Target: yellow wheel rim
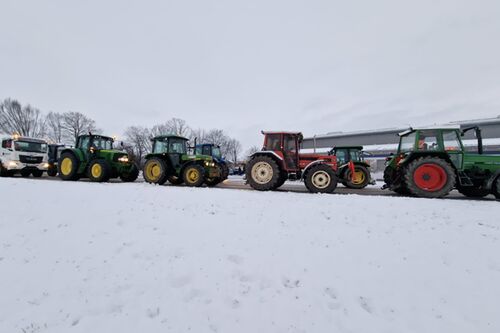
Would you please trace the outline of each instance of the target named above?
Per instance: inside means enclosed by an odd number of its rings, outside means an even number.
[[[364,172],[359,170],[355,170],[354,174],[352,178],[352,183],[356,185],[362,184],[365,180],[365,174]]]
[[[187,178],[190,183],[194,183],[198,181],[200,176],[200,174],[198,170],[196,169],[189,169],[187,173]]]
[[[161,167],[159,163],[155,161],[148,163],[146,167],[146,175],[148,179],[154,182],[158,181],[161,175]]]
[[[102,174],[102,169],[101,165],[97,164],[94,164],[91,169],[91,173],[94,178],[99,178]]]
[[[71,158],[67,157],[63,159],[61,163],[61,173],[64,175],[69,175],[71,172],[73,168],[73,164]]]

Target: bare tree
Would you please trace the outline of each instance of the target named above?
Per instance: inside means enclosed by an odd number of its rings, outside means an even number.
[[[245,158],[246,158],[259,151],[261,150],[256,146],[251,146],[245,153]]]
[[[191,135],[192,130],[191,129],[184,120],[177,118],[173,118],[162,124],[156,125],[151,129],[151,134],[154,136],[160,135],[171,134],[189,138]]]
[[[140,163],[145,155],[152,150],[150,138],[151,138],[151,130],[143,127],[133,126],[129,126],[125,132],[126,141],[131,147],[134,156],[136,161]]]
[[[241,152],[242,147],[239,141],[235,139],[230,139],[227,144],[228,146],[230,160],[235,164],[239,163],[238,162],[238,158]]]
[[[62,114],[63,122],[63,138],[69,142],[76,144],[78,136],[88,132],[97,131],[96,122],[81,113],[75,112],[69,112]]]
[[[22,106],[18,101],[7,98],[0,105],[0,131],[7,133],[17,133],[24,136],[37,137],[43,136],[45,133],[45,121],[40,110],[29,105]]]
[[[49,112],[46,118],[46,134],[48,139],[56,143],[60,143],[63,142],[64,127],[63,126],[63,117],[61,114],[54,112]]]

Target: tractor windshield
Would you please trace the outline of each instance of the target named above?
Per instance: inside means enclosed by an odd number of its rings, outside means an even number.
[[[213,147],[212,152],[212,156],[219,159],[222,157],[220,148],[218,147]]]
[[[416,136],[416,132],[412,132],[408,134],[401,137],[400,141],[399,152],[409,152],[414,150]]]
[[[92,144],[96,149],[101,150],[109,150],[113,149],[113,141],[111,138],[99,137],[94,137],[92,143]]]
[[[163,139],[161,140],[158,139],[154,141],[153,148],[153,153],[161,154],[163,153],[167,153],[168,149],[168,144],[166,140],[164,141]]]
[[[269,134],[266,136],[265,145],[265,150],[272,151],[280,151],[281,149],[281,135],[279,134]]]
[[[360,151],[355,149],[351,149],[350,152],[350,159],[353,161],[362,161],[363,159],[363,158]]]
[[[186,140],[180,139],[176,139],[173,138],[169,139],[169,153],[187,154],[186,142]]]
[[[47,152],[47,145],[46,143],[27,141],[14,141],[14,147],[16,151],[24,152],[45,153]]]

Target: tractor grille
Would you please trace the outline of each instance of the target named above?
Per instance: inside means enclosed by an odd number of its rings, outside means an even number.
[[[19,156],[20,162],[27,164],[38,164],[42,163],[43,157],[39,156],[33,156],[21,155]]]

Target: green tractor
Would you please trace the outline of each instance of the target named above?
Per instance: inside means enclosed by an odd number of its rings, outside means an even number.
[[[491,193],[500,200],[500,156],[487,155],[483,154],[481,131],[479,127],[472,127],[462,130],[458,127],[449,128],[411,129],[399,134],[400,140],[397,153],[387,159],[384,175],[385,183],[384,187],[401,194],[411,195],[419,197],[436,198],[446,196],[454,187],[461,193],[468,197],[483,197]],[[473,129],[478,142],[478,152],[466,152],[461,137]]]
[[[370,166],[364,159],[363,146],[335,146],[330,152],[331,155],[335,155],[337,157],[338,169],[337,173],[339,179],[343,185],[349,188],[358,189],[364,188],[369,184],[374,185],[376,182],[371,177]],[[350,169],[354,166],[354,172]],[[352,164],[348,163],[352,161]]]
[[[91,181],[98,182],[106,182],[111,178],[115,178],[119,177],[123,182],[132,182],[137,179],[139,172],[138,168],[133,162],[129,160],[128,154],[118,150],[113,149],[113,138],[89,133],[88,135],[82,135],[77,138],[76,148],[64,148],[61,152],[60,157],[57,164],[59,176],[62,180],[77,180],[83,177],[88,177]]]
[[[184,183],[188,186],[195,187],[203,186],[204,182],[207,186],[214,186],[222,181],[220,169],[216,165],[212,157],[204,155],[188,155],[188,139],[186,138],[174,135],[163,135],[152,138],[153,145],[152,152],[145,156],[146,160],[143,169],[143,175],[146,182],[162,185],[168,180],[171,184],[178,185]]]

